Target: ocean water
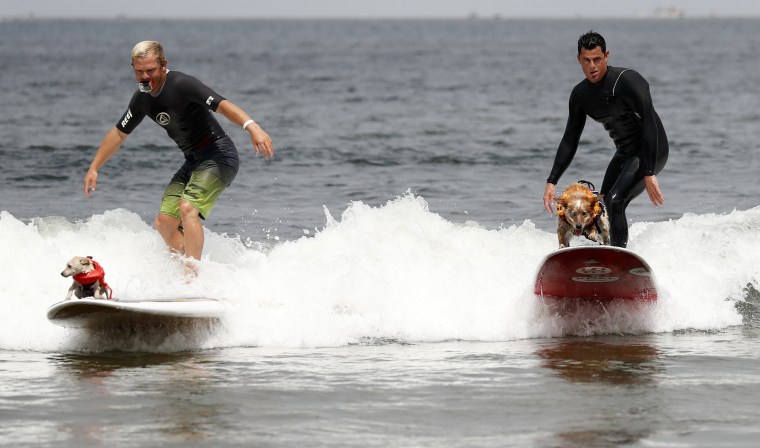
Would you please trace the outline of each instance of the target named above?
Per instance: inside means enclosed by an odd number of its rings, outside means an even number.
[[[760,200],[755,190],[760,134],[755,56],[760,48],[760,20],[682,20],[578,21],[461,20],[457,21],[0,21],[0,82],[4,106],[0,111],[0,242],[3,256],[0,332],[0,446],[198,445],[203,446],[705,446],[755,446],[758,437],[760,372]],[[667,204],[654,209],[644,195],[630,204],[630,248],[645,258],[654,271],[660,297],[656,303],[593,305],[561,310],[545,306],[531,292],[539,261],[556,247],[556,219],[543,211],[542,192],[565,122],[569,91],[583,77],[574,55],[576,36],[592,27],[606,36],[613,64],[637,69],[650,81],[654,102],[670,138],[671,158],[658,179]],[[132,44],[150,37],[164,42],[170,68],[193,74],[248,111],[274,139],[277,154],[270,161],[255,157],[242,131],[221,120],[242,153],[242,169],[206,223],[206,245],[198,279],[186,285],[180,265],[151,226],[164,186],[181,163],[181,153],[155,124],[145,121],[101,172],[97,192],[85,201],[81,181],[99,141],[121,115],[135,87],[128,59]],[[50,325],[44,311],[65,296],[69,281],[58,274],[73,255],[93,255],[103,266],[118,298],[204,294],[224,298],[231,312],[218,326],[174,332],[81,332]],[[559,184],[583,178],[599,184],[613,147],[600,126],[588,121],[576,159]]]

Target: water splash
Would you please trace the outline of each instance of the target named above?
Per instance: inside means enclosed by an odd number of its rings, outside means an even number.
[[[240,237],[208,233],[199,278],[191,284],[183,283],[181,262],[167,253],[162,239],[138,215],[120,208],[74,223],[55,216],[22,222],[6,212],[0,213],[0,241],[5,249],[2,300],[7,309],[0,317],[0,349],[50,351],[83,350],[147,350],[172,351],[225,346],[336,346],[377,341],[433,342],[451,340],[503,341],[526,338],[607,333],[668,332],[685,329],[718,329],[742,324],[741,306],[749,288],[760,286],[760,208],[726,214],[686,215],[679,219],[655,223],[634,223],[629,248],[646,259],[655,273],[660,298],[655,304],[580,305],[586,309],[558,309],[545,306],[531,294],[538,262],[557,245],[555,235],[536,228],[530,221],[500,229],[484,229],[475,222],[452,223],[429,211],[424,198],[408,194],[375,208],[355,201],[337,219],[326,209],[326,225],[321,231],[272,246],[241,241]],[[129,299],[197,295],[225,298],[232,310],[220,329],[202,334],[177,334],[155,342],[147,334],[129,342],[105,335],[90,337],[52,325],[45,319],[45,308],[63,298],[70,282],[58,274],[73,255],[93,255],[102,265],[117,297]]]

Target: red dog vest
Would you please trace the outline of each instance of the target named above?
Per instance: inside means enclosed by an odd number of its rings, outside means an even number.
[[[96,281],[100,281],[100,285],[106,290],[108,299],[112,299],[112,290],[105,281],[105,273],[103,268],[94,260],[92,260],[94,267],[91,271],[79,274],[73,276],[73,279],[84,286],[88,286],[93,285]]]

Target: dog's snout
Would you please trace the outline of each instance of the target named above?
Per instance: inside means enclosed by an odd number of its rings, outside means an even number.
[[[576,230],[581,230],[582,228],[583,227],[579,224],[576,224],[575,226]]]

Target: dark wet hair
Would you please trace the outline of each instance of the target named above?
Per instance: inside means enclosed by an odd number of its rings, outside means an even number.
[[[607,52],[605,39],[599,34],[593,31],[594,30],[590,30],[579,37],[578,42],[578,54],[580,54],[582,49],[592,50],[597,47],[600,47],[603,54]]]

